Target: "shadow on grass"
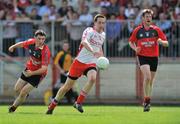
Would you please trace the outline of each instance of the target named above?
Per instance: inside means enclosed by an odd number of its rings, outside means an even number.
[[[40,112],[42,113],[32,112],[17,112],[13,114],[18,114],[29,115],[33,115],[31,114],[37,115],[41,115],[45,113]]]

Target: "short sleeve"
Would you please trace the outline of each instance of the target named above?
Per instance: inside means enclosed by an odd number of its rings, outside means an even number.
[[[130,33],[130,37],[128,41],[131,42],[137,42],[137,36],[136,38],[137,32],[139,28],[135,28],[131,34]]]
[[[35,43],[35,39],[28,39],[28,40],[23,42],[23,48],[29,49],[28,48],[28,46]]]
[[[163,40],[167,40],[167,37],[166,36],[161,29],[157,27],[158,37]]]
[[[82,36],[82,40],[87,39],[88,43],[89,42],[93,34],[93,28],[89,27],[85,29]]]
[[[50,62],[50,51],[48,47],[47,46],[43,46],[45,47],[42,52],[42,65],[48,66],[48,65]]]

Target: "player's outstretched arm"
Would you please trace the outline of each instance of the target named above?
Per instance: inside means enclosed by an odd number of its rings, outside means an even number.
[[[168,41],[164,40],[163,40],[160,38],[159,37],[157,41],[165,47],[168,47],[169,43],[168,45]]]
[[[15,44],[11,46],[10,46],[8,50],[10,51],[8,52],[13,52],[15,48],[19,48],[23,47],[23,42],[20,42]]]

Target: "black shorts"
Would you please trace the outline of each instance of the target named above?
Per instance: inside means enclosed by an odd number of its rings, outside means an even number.
[[[91,67],[87,68],[84,72],[83,75],[87,76],[88,71],[93,70],[97,71],[97,68],[95,67]]]
[[[43,78],[43,76],[41,75],[35,75],[28,77],[27,77],[22,73],[20,78],[25,81],[32,85],[32,86],[37,88],[40,82]]]
[[[158,57],[149,57],[141,56],[137,56],[138,62],[140,66],[143,65],[148,64],[150,67],[150,71],[156,72],[157,71],[158,61]]]
[[[63,82],[63,85],[66,81],[67,77],[68,76],[64,74],[60,74],[60,80],[62,84]]]

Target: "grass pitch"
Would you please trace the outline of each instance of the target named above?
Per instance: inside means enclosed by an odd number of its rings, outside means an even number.
[[[180,124],[180,107],[152,107],[150,112],[145,112],[147,113],[142,112],[142,107],[132,106],[84,106],[85,113],[80,113],[71,106],[58,106],[55,110],[53,115],[46,115],[45,113],[48,107],[44,106],[20,106],[15,113],[8,113],[8,106],[0,106],[0,124]]]

